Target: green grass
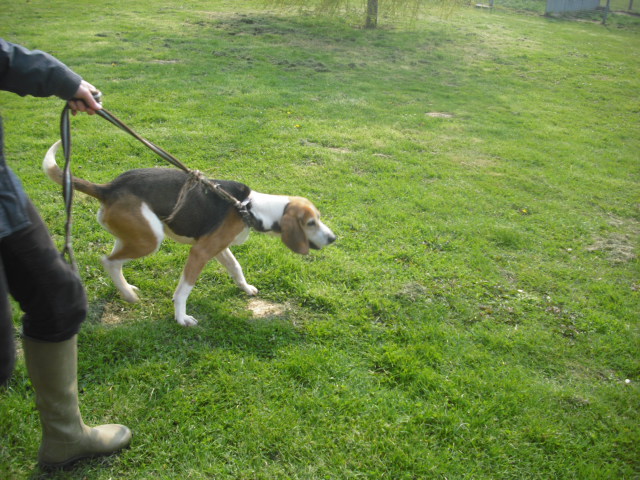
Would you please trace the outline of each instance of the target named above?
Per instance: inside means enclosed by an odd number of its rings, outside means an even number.
[[[167,240],[157,255],[133,262],[124,270],[130,282],[141,288],[141,304],[122,303],[99,263],[113,241],[95,222],[96,202],[77,194],[74,211],[74,244],[92,309],[79,337],[81,406],[86,423],[120,422],[134,430],[132,448],[115,457],[84,462],[46,478],[431,479],[635,479],[640,475],[638,443],[640,269],[637,255],[640,226],[639,48],[638,23],[632,19],[615,26],[530,15],[503,8],[487,11],[463,7],[448,18],[425,17],[409,27],[382,22],[379,31],[364,31],[338,19],[322,19],[261,8],[262,3],[194,0],[186,2],[109,0],[88,11],[71,1],[0,2],[0,35],[8,40],[51,51],[103,91],[105,106],[132,127],[191,166],[216,177],[241,180],[259,191],[308,196],[340,238],[335,245],[306,257],[295,256],[276,239],[255,234],[234,252],[263,302],[282,309],[268,316],[252,315],[249,301],[216,264],[206,268],[187,305],[200,324],[186,329],[174,323],[171,298],[188,250]],[[60,100],[25,98],[1,92],[7,157],[60,244],[65,225],[59,189],[42,175],[38,164],[57,135]],[[127,169],[163,165],[149,150],[96,116],[73,118],[74,173],[96,182],[107,181]],[[0,470],[4,479],[45,478],[35,464],[40,432],[29,380],[21,360],[9,389],[0,393]]]

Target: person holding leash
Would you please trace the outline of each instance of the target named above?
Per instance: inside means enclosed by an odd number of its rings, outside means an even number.
[[[45,467],[61,467],[82,458],[112,454],[129,445],[132,431],[122,425],[103,425],[91,428],[84,424],[79,409],[77,378],[77,334],[87,314],[87,299],[80,279],[57,250],[43,221],[25,192],[18,178],[5,162],[2,122],[0,116],[0,387],[8,384],[15,365],[14,331],[8,294],[18,302],[23,312],[23,345],[26,365],[34,390],[42,427],[42,440],[38,456],[39,463]],[[19,45],[0,39],[0,89],[23,96],[30,95],[40,97],[56,96],[67,101],[74,115],[79,111],[92,115],[103,107],[92,96],[97,90],[55,57],[38,50],[29,50]]]

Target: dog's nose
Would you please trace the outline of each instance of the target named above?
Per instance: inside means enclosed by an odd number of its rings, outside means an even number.
[[[334,235],[330,235],[332,236],[329,236],[328,240],[328,244],[331,244],[335,242],[336,240],[336,236]]]

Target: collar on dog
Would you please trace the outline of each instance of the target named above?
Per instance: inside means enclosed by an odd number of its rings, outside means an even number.
[[[188,170],[188,177],[179,194],[178,199],[172,213],[164,220],[170,222],[181,208],[189,191],[199,183],[203,184],[215,192],[221,197],[235,207],[246,225],[250,228],[261,230],[262,223],[258,221],[250,211],[251,205],[250,196],[241,202],[228,192],[221,187],[220,184],[209,179],[201,172],[197,170]]]
[[[260,220],[252,213],[251,209],[252,205],[250,196],[248,197],[241,203],[240,207],[237,208],[243,219],[246,225],[255,230],[264,233],[272,230],[266,228],[262,220]]]

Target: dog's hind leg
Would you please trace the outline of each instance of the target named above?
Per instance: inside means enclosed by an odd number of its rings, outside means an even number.
[[[127,201],[125,205],[116,204],[102,209],[99,213],[99,222],[117,238],[111,255],[105,256],[102,260],[103,265],[121,294],[126,301],[133,303],[140,301],[137,292],[138,288],[128,283],[123,275],[122,268],[127,261],[142,257],[156,251],[164,237],[162,224],[156,215],[150,210],[146,204],[138,202],[136,206]]]
[[[124,277],[122,270],[123,265],[127,262],[127,259],[118,260],[110,258],[114,255],[118,253],[120,245],[119,239],[117,240],[111,255],[102,258],[102,263],[105,269],[110,276],[116,287],[127,302],[134,303],[138,302],[139,298],[136,292],[139,290],[136,286],[129,284]]]

